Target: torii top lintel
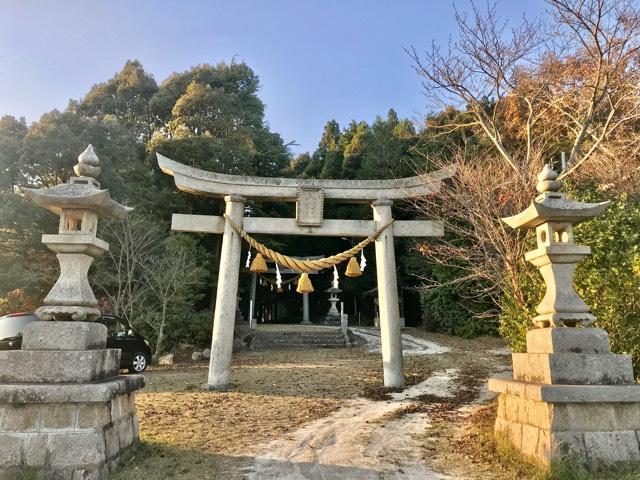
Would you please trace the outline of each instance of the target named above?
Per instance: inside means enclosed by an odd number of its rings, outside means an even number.
[[[317,179],[299,179],[275,177],[263,177],[232,175],[211,172],[182,164],[156,153],[160,169],[167,174],[173,176],[177,189],[190,193],[218,197],[229,195],[240,195],[247,198],[287,201],[296,201],[299,189],[308,188],[322,189],[325,198],[353,203],[363,203],[383,198],[392,200],[424,196],[439,192],[441,181],[455,175],[455,165],[424,175],[392,180],[339,180]]]

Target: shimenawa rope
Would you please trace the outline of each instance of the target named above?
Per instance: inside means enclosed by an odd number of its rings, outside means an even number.
[[[235,231],[257,251],[278,264],[288,268],[302,272],[311,272],[329,268],[351,258],[358,253],[377,238],[382,232],[394,222],[393,218],[368,237],[350,249],[330,257],[313,260],[304,260],[298,259],[273,251],[249,235],[235,222],[228,215],[224,214],[224,217]]]

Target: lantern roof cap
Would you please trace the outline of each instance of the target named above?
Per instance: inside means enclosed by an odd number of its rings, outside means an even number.
[[[536,187],[540,193],[525,210],[513,216],[502,218],[503,222],[515,229],[524,228],[534,228],[542,224],[550,222],[558,222],[576,224],[598,216],[608,207],[611,202],[588,203],[566,198],[565,194],[559,191],[562,186],[561,182],[557,181],[558,175],[549,165],[545,165],[538,176]]]
[[[125,206],[111,199],[109,191],[101,188],[96,178],[100,171],[99,160],[91,144],[90,145],[78,156],[78,164],[74,166],[74,170],[79,176],[70,178],[69,182],[46,188],[34,189],[24,188],[20,189],[28,198],[38,205],[43,207],[60,216],[63,209],[77,209],[94,211],[99,217],[114,218],[124,218],[133,208]]]

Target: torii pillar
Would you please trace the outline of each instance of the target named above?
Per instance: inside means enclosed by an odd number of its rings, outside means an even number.
[[[403,364],[400,319],[398,298],[393,228],[386,228],[378,237],[375,242],[376,263],[380,318],[381,345],[383,361],[384,383],[385,387],[403,388],[405,383]],[[380,199],[372,203],[373,213],[376,229],[381,227],[392,219],[392,201],[387,199]]]
[[[237,301],[240,262],[241,256],[241,238],[230,224],[226,221],[223,235],[213,327],[211,351],[207,388],[217,390],[224,389],[229,385]],[[229,195],[224,198],[226,203],[225,214],[242,227],[243,222],[245,198],[239,195]]]

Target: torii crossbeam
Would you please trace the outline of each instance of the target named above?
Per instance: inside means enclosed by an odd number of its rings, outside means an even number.
[[[190,193],[224,198],[226,205],[225,214],[248,233],[252,234],[366,237],[393,219],[391,208],[394,200],[412,198],[438,193],[442,180],[452,177],[456,167],[442,169],[427,175],[393,180],[343,180],[268,178],[219,174],[202,170],[176,162],[158,153],[158,164],[163,172],[173,176],[178,189]],[[222,216],[174,214],[172,220],[172,230],[192,232],[223,234],[214,318],[208,385],[212,389],[224,389],[229,385],[241,250],[241,237]],[[386,387],[403,387],[405,383],[403,366],[394,245],[394,237],[430,237],[443,235],[442,223],[434,221],[397,221],[379,235],[375,242],[384,382]],[[373,210],[373,221],[324,219],[324,198],[350,203],[371,203]],[[245,199],[296,202],[296,218],[268,218],[244,217]]]

